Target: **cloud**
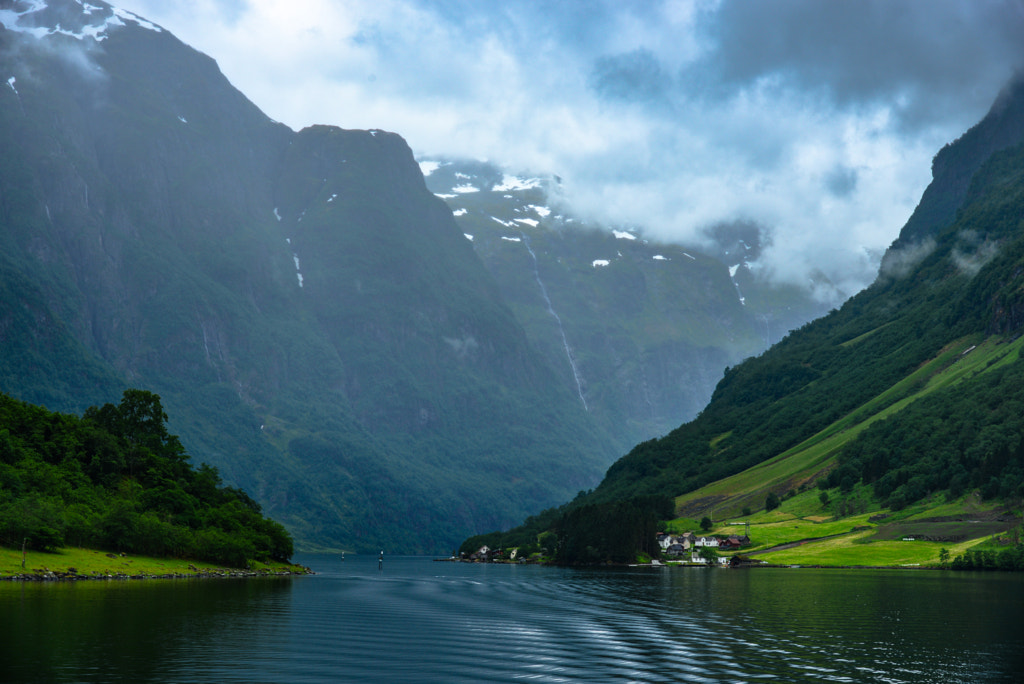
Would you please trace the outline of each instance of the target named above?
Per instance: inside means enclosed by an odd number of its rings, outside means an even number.
[[[805,284],[821,273],[849,294],[873,280],[880,256],[912,211],[930,177],[930,161],[935,152],[981,118],[1005,81],[1024,64],[1024,12],[1020,0],[927,4],[913,0],[779,0],[751,3],[726,0],[685,0],[479,3],[472,0],[179,0],[125,0],[119,4],[172,30],[178,37],[215,58],[231,81],[272,117],[296,128],[322,122],[349,128],[383,128],[401,133],[418,154],[487,158],[515,169],[558,174],[572,207],[591,218],[641,228],[658,239],[709,245],[710,226],[752,221],[773,238],[761,251],[760,269],[774,277]]]
[[[1024,6],[1018,1],[981,0],[967,3],[924,3],[911,0],[831,0],[827,3],[802,0],[777,0],[759,3],[724,2],[708,23],[717,47],[710,59],[696,66],[714,71],[714,80],[723,91],[745,87],[765,77],[778,77],[781,84],[805,92],[817,92],[837,106],[850,107],[890,103],[900,122],[915,126],[950,116],[935,105],[940,103],[966,113],[988,105],[995,92],[1021,64],[1024,32]]]
[[[998,254],[998,244],[980,235],[975,231],[965,230],[958,233],[958,243],[951,252],[951,260],[960,272],[969,277],[973,277]]]
[[[899,279],[908,275],[913,268],[935,251],[938,243],[930,236],[921,241],[893,248],[887,252],[881,264],[879,272],[879,279]]]

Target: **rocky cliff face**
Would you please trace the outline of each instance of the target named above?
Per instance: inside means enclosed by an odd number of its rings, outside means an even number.
[[[1024,76],[1019,76],[1005,87],[993,104],[985,118],[966,132],[958,139],[944,146],[934,157],[932,167],[933,180],[926,189],[919,204],[882,260],[880,272],[884,278],[903,271],[908,257],[912,259],[935,247],[930,240],[940,231],[953,223],[957,212],[967,197],[970,185],[975,174],[994,153],[1017,145],[1024,141],[1024,123],[1021,118],[1024,111]]]
[[[353,549],[402,548],[410,552],[445,551],[469,533],[504,526],[593,484],[614,455],[601,429],[533,346],[446,206],[429,192],[407,145],[395,134],[317,126],[297,133],[268,119],[225,80],[214,62],[143,19],[102,3],[0,1],[0,279],[0,339],[4,345],[0,390],[65,412],[116,399],[126,385],[160,393],[176,431],[195,458],[218,466],[228,481],[250,491],[304,543]]]

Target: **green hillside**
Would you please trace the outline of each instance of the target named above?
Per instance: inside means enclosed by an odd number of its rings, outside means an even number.
[[[878,281],[830,314],[799,329],[766,352],[727,370],[707,407],[694,419],[662,438],[642,443],[610,467],[602,484],[544,519],[562,534],[561,549],[573,543],[572,536],[591,534],[586,525],[573,522],[584,507],[594,515],[626,503],[673,498],[675,513],[693,521],[705,516],[721,521],[762,510],[772,513],[791,499],[811,504],[806,515],[844,521],[845,533],[867,533],[853,516],[932,508],[970,496],[1010,516],[1024,497],[1024,361],[1020,354],[1024,315],[1024,82],[1010,85],[987,117],[936,158],[934,187],[949,187],[952,178],[970,177],[955,213],[935,204],[937,192],[926,192],[908,228],[886,256]],[[623,554],[596,545],[587,556]],[[921,221],[933,216],[929,231],[922,232]]]
[[[923,404],[897,420],[895,414],[931,394],[940,393],[935,400],[948,414],[950,399],[965,391],[968,404],[976,402],[977,387],[998,383],[1005,391],[1020,379],[1016,373],[1005,377],[1003,368],[1011,363],[1017,369],[1024,338],[1010,342],[995,336],[975,347],[971,338],[959,341],[881,394],[801,443],[757,465],[678,497],[676,501],[680,515],[699,518],[711,512],[724,516],[736,516],[745,508],[760,508],[771,491],[778,496],[815,486],[819,482],[848,491],[864,474],[851,472],[857,454],[883,449],[873,439],[893,444],[893,430],[900,426],[918,420],[930,410]],[[1000,412],[995,419],[1009,431],[1021,429],[1012,422],[1013,415]],[[949,436],[939,427],[932,437],[942,440]],[[966,482],[952,488],[953,495],[962,494],[966,486]],[[1000,407],[1012,412],[1015,407],[1012,402]],[[902,507],[899,500],[887,501],[889,506]],[[1009,497],[1017,492],[1010,490],[1005,493]],[[877,425],[863,437],[862,432]],[[883,485],[879,492],[888,494]]]

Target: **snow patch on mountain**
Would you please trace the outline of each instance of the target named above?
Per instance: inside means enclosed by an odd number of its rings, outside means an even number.
[[[467,209],[463,208],[461,208],[454,211],[453,212],[453,216],[457,217],[462,216],[468,214]]]
[[[550,208],[544,206],[532,205],[527,205],[527,208],[533,210],[536,214],[542,218],[548,217],[551,213]]]
[[[113,11],[116,16],[123,20],[133,22],[137,24],[141,27],[158,33],[163,32],[163,29],[159,26],[140,17],[131,12],[123,10],[117,8],[113,8]]]
[[[534,219],[524,218],[518,218],[513,220],[514,221],[528,225],[532,227],[537,227],[540,222]]]
[[[468,240],[472,242],[474,240],[474,236],[472,234],[464,233],[464,235],[466,238]]]
[[[602,267],[606,267],[610,265],[610,260],[598,259],[591,262],[594,268]]]
[[[14,5],[14,9],[0,9],[0,22],[7,30],[32,36],[38,40],[53,35],[64,35],[81,41],[87,38],[100,42],[109,37],[109,31],[115,28],[123,27],[130,23],[155,32],[163,32],[162,28],[128,11],[117,8],[105,8],[75,0],[82,9],[80,18],[81,27],[77,30],[73,30],[58,23],[54,26],[41,25],[38,13],[49,8],[46,0],[24,0]]]
[[[668,258],[660,254],[657,254],[652,257],[653,260],[665,261],[669,260]]]
[[[630,233],[625,231],[613,230],[613,234],[616,239],[637,240],[636,236]]]
[[[501,239],[505,241],[513,242],[517,242],[517,243],[522,241],[520,237],[516,237],[502,236]]]
[[[19,94],[15,86],[16,78],[13,76],[6,81],[9,86],[14,92],[17,96]]]
[[[421,171],[424,177],[429,176],[445,164],[435,161],[420,161],[419,164]]]
[[[21,6],[26,8],[20,11],[16,9],[0,9],[0,23],[8,30],[15,32],[32,35],[37,38],[41,38],[49,34],[49,30],[44,27],[38,27],[26,25],[21,25],[21,18],[26,17],[47,8],[47,3],[40,0],[30,0],[21,4]]]
[[[741,304],[745,306],[745,298],[742,293],[740,289],[739,283],[736,283],[735,276],[740,266],[739,264],[735,264],[737,265],[730,266],[728,270],[739,300]]]
[[[493,187],[493,191],[498,192],[521,191],[541,187],[542,181],[538,178],[525,179],[505,174],[504,173],[502,183]]]
[[[299,258],[297,254],[293,253],[292,256],[294,261],[299,288],[303,288],[303,276],[300,269],[300,262]]]
[[[480,189],[470,184],[464,184],[456,186],[452,189],[453,192],[462,194],[479,192]]]

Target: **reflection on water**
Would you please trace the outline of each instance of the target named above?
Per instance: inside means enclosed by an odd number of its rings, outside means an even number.
[[[255,619],[282,595],[286,597],[292,588],[287,579],[270,579],[250,582],[238,580],[210,581],[169,580],[56,583],[0,583],[0,641],[5,656],[0,664],[0,681],[140,681],[175,681],[163,677],[171,663],[196,659],[202,653],[213,657],[221,640],[274,638],[272,631]]]
[[[136,682],[435,682],[531,680],[545,682],[738,682],[757,681],[944,682],[1016,681],[1024,663],[1024,577],[1017,575],[886,571],[646,569],[586,570],[437,563],[421,558],[388,558],[380,571],[375,557],[308,556],[297,559],[319,571],[318,576],[287,579],[162,581],[28,585],[0,583],[0,641],[4,650],[0,681]]]

